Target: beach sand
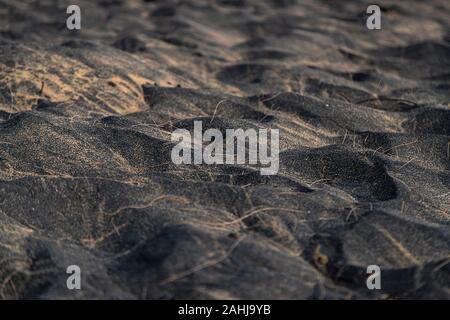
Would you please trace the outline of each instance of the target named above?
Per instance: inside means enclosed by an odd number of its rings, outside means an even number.
[[[307,299],[450,299],[450,3],[446,0],[418,1],[377,1],[382,9],[382,30],[366,29],[366,9],[372,1],[278,0],[164,1],[112,0],[92,1],[0,0],[0,297],[4,299]],[[280,129],[280,167],[277,175],[265,176],[250,165],[175,165],[171,160],[171,132],[178,128],[192,129],[194,120],[203,121],[205,128]],[[66,29],[67,5],[79,4],[82,18],[80,31]],[[67,290],[67,266],[76,265],[82,269],[82,290]],[[366,285],[367,265],[381,266],[381,290],[369,290]]]

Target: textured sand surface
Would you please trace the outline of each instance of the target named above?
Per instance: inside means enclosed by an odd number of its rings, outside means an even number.
[[[182,298],[253,299],[450,298],[450,3],[446,0],[418,1],[377,1],[383,8],[382,31],[369,31],[365,26],[366,8],[373,1],[269,0],[174,1],[106,0],[96,1],[0,0],[0,298],[93,298],[178,299]],[[177,128],[192,129],[194,120],[202,120],[211,128],[272,128],[280,130],[280,172],[274,176],[260,176],[259,171],[247,165],[176,165],[172,163],[170,133]],[[65,26],[67,5],[76,3],[82,7],[82,30],[69,32]],[[382,290],[369,291],[366,287],[366,268],[373,263],[382,268]],[[72,291],[66,289],[66,267],[75,264],[82,268],[82,290]]]

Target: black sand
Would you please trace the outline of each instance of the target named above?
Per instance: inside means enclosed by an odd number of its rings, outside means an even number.
[[[267,299],[450,298],[450,3],[446,0],[420,1],[377,1],[383,8],[382,31],[367,31],[365,10],[371,1],[272,0],[172,1],[76,1],[82,8],[82,30],[69,32],[65,27],[67,1],[0,0],[0,298],[38,298],[225,299],[232,298]],[[176,128],[190,128],[196,119],[202,119],[215,128],[280,128],[280,170],[277,176],[260,176],[259,171],[247,165],[176,166],[170,160],[170,132]],[[82,290],[72,292],[66,288],[66,267],[75,264],[82,268]],[[382,268],[382,290],[366,289],[366,268],[373,263]]]

